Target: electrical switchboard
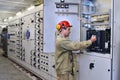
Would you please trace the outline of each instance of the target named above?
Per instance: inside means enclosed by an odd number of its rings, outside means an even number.
[[[70,0],[72,1],[66,0],[59,0],[51,1],[45,0],[44,3],[45,4],[44,9],[45,12],[44,13],[44,38],[45,43],[43,52],[44,51],[48,53],[54,52],[55,38],[55,34],[53,35],[56,31],[54,27],[55,27],[57,23],[61,20],[68,20],[73,26],[71,32],[70,39],[74,41],[78,41],[76,40],[82,41],[89,40],[93,34],[94,35],[95,35],[97,39],[97,41],[87,48],[80,51],[80,53],[78,50],[78,57],[77,55],[78,61],[79,72],[75,75],[77,75],[77,80],[119,80],[120,78],[118,75],[119,73],[119,68],[120,64],[119,56],[120,56],[119,52],[120,44],[119,46],[120,41],[119,36],[118,38],[120,32],[119,29],[119,10],[117,9],[120,5],[119,4],[120,1],[118,0]],[[50,39],[52,41],[48,41],[47,39],[48,35],[51,36]],[[47,27],[47,25],[50,25],[50,28]],[[82,53],[84,54],[79,54]]]
[[[57,76],[56,77],[56,72],[54,67],[55,63],[54,55],[55,47],[56,29],[55,27],[58,22],[62,20],[67,20],[71,23],[72,27],[71,32],[70,39],[74,41],[83,41],[88,40],[90,39],[92,35],[96,35],[97,41],[87,48],[76,52],[77,58],[78,68],[78,72],[74,75],[76,76],[76,80],[120,80],[119,73],[120,60],[119,57],[120,56],[119,52],[120,44],[119,46],[120,40],[119,35],[120,33],[119,28],[120,30],[119,19],[120,19],[119,14],[120,11],[118,9],[120,1],[118,0],[44,0],[44,5],[39,6],[32,10],[33,11],[28,11],[24,12],[21,16],[18,17],[18,16],[9,21],[8,30],[8,36],[9,34],[8,43],[8,57],[27,69],[44,80],[56,80]],[[44,11],[43,9],[44,6]]]
[[[56,78],[55,70],[52,66],[54,65],[54,58],[51,53],[50,55],[43,52],[44,40],[43,41],[44,36],[43,19],[43,5],[41,5],[37,7],[33,10],[31,11],[22,12],[24,13],[22,15],[18,17],[19,16],[14,17],[13,19],[9,21],[8,30],[8,36],[9,34],[8,43],[8,57],[14,61],[19,64],[23,67],[27,69],[31,72],[39,77],[44,80],[55,80]]]

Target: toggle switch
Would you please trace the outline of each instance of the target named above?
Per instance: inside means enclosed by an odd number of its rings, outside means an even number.
[[[41,45],[39,43],[38,41],[38,45]]]
[[[36,17],[39,17],[40,15],[40,13],[38,11],[36,14]]]
[[[40,26],[41,25],[37,25],[38,29]]]
[[[38,24],[36,24],[36,28],[40,28],[40,25]]]
[[[48,59],[48,56],[46,56],[46,59]]]
[[[40,39],[40,37],[37,38]]]
[[[33,21],[35,20],[31,20],[31,23],[35,22]]]
[[[36,63],[34,63],[33,66],[36,67]]]
[[[41,16],[39,15],[41,14],[37,13],[38,16]]]
[[[38,54],[38,57],[40,57],[40,54]]]
[[[45,64],[48,65],[48,63]]]
[[[40,59],[38,59],[38,63],[40,63]]]
[[[38,65],[38,69],[40,69],[40,65]]]
[[[38,48],[37,50],[39,51],[41,49]]]
[[[40,18],[37,18],[37,21],[40,22]]]
[[[45,70],[48,72],[48,69]]]
[[[36,58],[33,58],[34,61],[36,61]]]
[[[40,30],[36,31],[39,33],[40,33]]]

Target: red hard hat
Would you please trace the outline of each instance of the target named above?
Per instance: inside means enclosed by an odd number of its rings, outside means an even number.
[[[61,21],[57,24],[56,28],[58,31],[62,29],[63,28],[72,27],[68,21],[64,20],[62,21]]]

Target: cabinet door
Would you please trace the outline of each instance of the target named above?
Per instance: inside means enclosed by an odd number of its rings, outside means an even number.
[[[98,57],[90,55],[86,55],[82,54],[81,56],[80,54],[79,63],[79,80],[111,80],[111,59],[108,58]]]

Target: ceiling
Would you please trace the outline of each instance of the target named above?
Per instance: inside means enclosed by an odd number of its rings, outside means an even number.
[[[12,16],[15,16],[17,12],[22,11],[31,6],[32,5],[38,6],[39,5],[44,2],[42,1],[44,0],[0,0],[0,20],[1,22],[5,20],[3,19],[6,19]]]

